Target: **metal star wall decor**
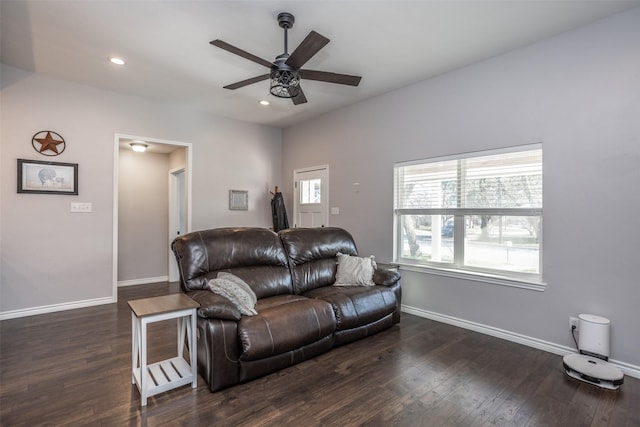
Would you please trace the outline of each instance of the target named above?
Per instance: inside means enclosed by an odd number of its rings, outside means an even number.
[[[65,150],[66,146],[64,138],[56,132],[50,131],[40,131],[35,134],[32,139],[32,145],[35,150],[41,154],[47,156],[56,156],[60,154]]]

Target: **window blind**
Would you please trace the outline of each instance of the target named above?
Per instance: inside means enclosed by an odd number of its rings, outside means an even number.
[[[424,160],[423,163],[399,164],[395,166],[395,210],[418,210],[440,211],[452,209],[533,209],[538,210],[542,208],[542,150],[537,144],[521,151],[493,154],[485,152],[479,156],[473,153],[446,160]]]

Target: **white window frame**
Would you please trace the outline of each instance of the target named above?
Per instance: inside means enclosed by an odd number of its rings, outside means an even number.
[[[432,274],[453,277],[541,291],[547,288],[542,279],[543,239],[543,208],[468,208],[398,209],[396,205],[398,198],[398,172],[402,167],[414,165],[464,159],[533,150],[542,149],[542,143],[514,147],[469,153],[397,163],[394,166],[394,262],[400,265],[403,270],[426,272]],[[465,215],[524,216],[539,216],[540,222],[538,239],[539,249],[539,262],[537,274],[468,266],[464,266],[465,226]],[[403,215],[445,215],[454,217],[454,232],[453,236],[454,250],[453,262],[449,263],[443,262],[419,261],[402,257],[403,237],[402,223],[401,219]]]

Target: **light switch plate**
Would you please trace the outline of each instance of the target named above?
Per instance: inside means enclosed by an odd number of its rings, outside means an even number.
[[[70,208],[70,212],[75,213],[91,213],[92,211],[92,203],[90,202],[72,202]]]

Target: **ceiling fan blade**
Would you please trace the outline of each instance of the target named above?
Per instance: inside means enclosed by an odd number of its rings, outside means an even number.
[[[312,30],[294,51],[285,62],[288,65],[296,69],[301,68],[304,64],[327,44],[330,40],[327,38]]]
[[[269,74],[265,74],[241,81],[223,87],[223,88],[233,90],[249,85],[255,83],[269,79],[270,75]]]
[[[361,76],[348,75],[322,71],[310,70],[300,70],[300,75],[302,79],[314,80],[338,84],[354,86],[358,86],[361,80]]]
[[[293,104],[296,105],[302,104],[307,102],[307,100],[301,87],[300,86],[300,91],[298,95],[297,96],[292,98]]]
[[[212,45],[237,55],[271,69],[272,63],[254,55],[218,39],[210,42]]]

